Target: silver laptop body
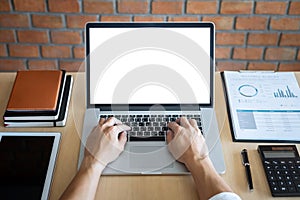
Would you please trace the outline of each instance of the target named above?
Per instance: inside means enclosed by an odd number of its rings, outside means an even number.
[[[201,126],[209,151],[209,155],[216,169],[220,174],[225,173],[225,166],[220,139],[218,127],[214,110],[214,50],[215,46],[214,39],[215,32],[213,23],[87,23],[86,28],[86,82],[87,108],[85,113],[78,167],[80,166],[84,153],[84,145],[89,134],[102,116],[148,116],[186,116],[190,118],[201,116]],[[169,152],[165,141],[146,140],[131,140],[131,131],[125,148],[120,157],[105,168],[103,174],[115,175],[128,174],[185,174],[189,173],[183,164],[177,162]]]

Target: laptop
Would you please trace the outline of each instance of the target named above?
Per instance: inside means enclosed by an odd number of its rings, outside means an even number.
[[[0,189],[1,199],[19,199],[44,200],[48,199],[54,169],[59,147],[60,137],[60,133],[52,132],[0,132]]]
[[[209,22],[202,23],[86,23],[86,109],[82,134],[82,141],[79,158],[78,167],[80,166],[84,153],[84,147],[89,134],[101,117],[106,118],[114,116],[132,128],[127,133],[128,140],[124,150],[118,159],[108,165],[102,173],[109,175],[134,174],[188,174],[189,172],[184,165],[176,161],[167,149],[166,136],[168,122],[173,121],[182,116],[195,119],[205,138],[209,151],[209,155],[217,171],[221,174],[225,172],[225,166],[217,123],[214,108],[214,69],[215,35],[214,24]]]

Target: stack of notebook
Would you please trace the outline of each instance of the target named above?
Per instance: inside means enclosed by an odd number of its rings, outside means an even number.
[[[4,118],[4,127],[38,127],[65,126],[66,122],[72,86],[72,75],[66,75],[65,71],[61,70],[35,70],[33,71],[18,71],[3,118]]]

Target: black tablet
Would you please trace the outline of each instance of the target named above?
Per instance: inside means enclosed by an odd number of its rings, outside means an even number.
[[[0,189],[1,199],[5,200],[8,199],[29,199],[33,200],[38,199],[47,199],[50,188],[57,155],[59,147],[60,133],[30,132],[0,132]]]

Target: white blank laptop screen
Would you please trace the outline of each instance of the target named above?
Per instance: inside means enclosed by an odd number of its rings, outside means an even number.
[[[210,104],[211,99],[210,88],[210,73],[212,61],[211,56],[211,27],[164,27],[160,28],[146,27],[133,27],[129,28],[107,27],[89,27],[89,48],[90,92],[90,104]]]

